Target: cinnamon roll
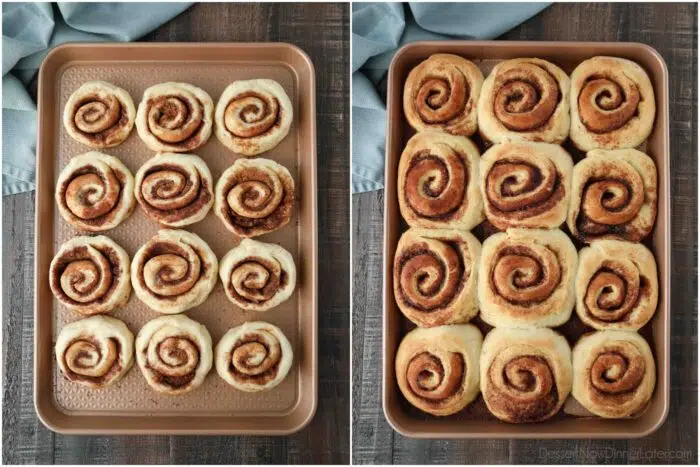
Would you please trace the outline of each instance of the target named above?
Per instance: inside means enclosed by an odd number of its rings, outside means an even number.
[[[205,326],[183,315],[159,317],[146,323],[138,333],[135,346],[137,363],[148,384],[157,392],[172,395],[181,395],[189,392],[201,385],[212,367],[213,356],[211,336]]]
[[[561,146],[544,143],[502,143],[493,146],[482,155],[480,162],[480,186],[486,217],[498,229],[505,230],[510,227],[544,228],[555,229],[565,222],[569,204],[573,163],[568,153]]]
[[[213,123],[213,102],[210,96],[200,88],[184,83],[167,82],[155,85],[146,89],[137,110],[136,123],[137,131],[140,137],[147,146],[154,151],[173,152],[190,152],[206,143],[211,135]]]
[[[132,99],[128,92],[123,89],[103,81],[91,81],[85,83],[72,93],[64,109],[63,116],[63,124],[68,134],[78,142],[97,149],[117,146],[127,138],[133,127],[136,115],[136,110]]]
[[[66,379],[94,389],[100,389],[111,385],[121,379],[133,365],[134,336],[125,324],[120,320],[106,316],[93,316],[69,324],[62,328],[58,335],[55,348],[58,366]]]
[[[491,326],[506,327],[534,326],[539,327],[555,327],[563,324],[570,318],[575,302],[574,285],[577,263],[577,251],[570,239],[561,230],[510,229],[491,236],[484,242],[479,266],[478,283],[478,295],[482,319]]]
[[[252,311],[265,311],[278,305],[288,299],[294,291],[296,284],[296,268],[291,254],[279,245],[261,242],[250,239],[243,239],[240,244],[232,249],[221,259],[219,273],[226,294],[230,301],[245,310]]]
[[[210,170],[201,158],[190,154],[160,153],[146,162],[138,171],[135,178],[135,197],[149,218],[163,225],[170,227],[180,227],[198,222],[206,216],[214,202],[213,187],[213,182]]]
[[[287,375],[293,362],[293,353],[291,345],[282,331],[274,325],[262,321],[244,323],[227,331],[216,346],[215,353],[215,361],[216,369],[221,378],[236,389],[248,392],[256,392],[272,389],[281,383]]]
[[[648,343],[637,333],[613,330],[605,330],[587,334],[581,337],[573,348],[573,395],[577,401],[592,413],[605,418],[619,418],[637,415],[645,408],[654,391],[656,380],[656,371],[655,362]]]
[[[620,58],[599,56],[587,60],[578,65],[571,75],[571,125],[570,138],[580,150],[587,151],[598,148],[609,149],[637,147],[646,140],[652,130],[656,112],[654,92],[650,79],[644,69],[634,62]]]
[[[469,232],[452,230],[412,228],[403,234],[398,243],[395,253],[393,271],[394,293],[397,304],[404,315],[418,326],[429,327],[447,324],[466,323],[477,314],[476,286],[477,282],[477,266],[481,252],[481,246],[477,239]]]
[[[490,412],[501,420],[512,423],[526,423],[543,421],[550,418],[560,410],[572,388],[572,378],[571,351],[567,340],[559,334],[547,328],[517,329],[493,328],[485,337],[480,358],[480,381],[481,391]]]
[[[477,116],[476,109],[484,78],[478,67],[470,61],[459,56],[450,54],[434,54],[414,68],[409,74],[404,87],[403,101],[405,116],[409,123],[416,131],[435,130],[468,137],[477,131]]]
[[[584,323],[596,329],[611,329],[636,331],[645,325],[655,313],[658,299],[658,284],[656,263],[653,254],[644,245],[614,240],[597,240],[579,252],[579,262],[575,282],[577,314]]]
[[[114,228],[131,215],[135,206],[134,195],[134,178],[128,168],[116,157],[92,151],[72,158],[59,175],[56,188],[55,199],[63,219],[79,230],[90,232],[104,231]]]
[[[410,139],[401,156],[398,172],[398,197],[401,214],[408,224],[415,227],[450,228],[469,230],[484,220],[482,199],[479,190],[479,150],[468,138],[430,131],[418,133]]]
[[[567,74],[557,66],[547,61],[535,58],[523,58],[503,61],[496,66],[485,80],[478,106],[479,131],[484,141],[494,143],[507,141],[514,142],[543,142],[561,144],[568,136],[570,123],[569,108],[570,83]]]
[[[235,81],[226,88],[217,103],[215,114],[216,130],[216,136],[223,145],[234,152],[246,156],[253,156],[267,151],[275,147],[286,137],[290,130],[293,118],[293,106],[283,87],[276,81],[268,79],[256,79],[244,81]]]
[[[77,236],[62,245],[50,264],[49,275],[50,288],[58,301],[75,312],[85,315],[109,313],[127,303],[131,292],[131,285],[129,281],[129,257],[124,249],[106,236]]]
[[[396,357],[395,366],[397,381],[402,394],[412,405],[425,412],[438,416],[447,416],[458,412],[468,406],[479,395],[479,358],[482,346],[482,335],[474,325],[464,325],[440,326],[432,328],[417,328],[407,334],[400,343]]]
[[[295,199],[295,188],[294,179],[285,167],[271,160],[259,158],[251,160],[239,159],[223,173],[216,186],[214,213],[221,219],[228,230],[241,237],[254,237],[277,230],[288,224],[291,218]]]
[[[595,150],[587,153],[587,157],[575,165],[573,172],[571,201],[567,219],[567,223],[572,234],[587,244],[596,239],[614,239],[638,242],[650,234],[653,228],[657,212],[657,175],[654,161],[645,154],[634,149],[622,150]]]
[[[204,302],[214,287],[218,268],[218,259],[209,246],[198,235],[182,230],[161,230],[138,250],[133,259],[131,269],[131,279],[134,290],[139,299],[155,311],[166,314],[176,314],[197,306]]]

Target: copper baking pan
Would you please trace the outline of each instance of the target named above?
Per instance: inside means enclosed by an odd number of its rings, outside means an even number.
[[[55,48],[43,62],[39,74],[36,217],[34,398],[37,413],[44,424],[60,433],[113,434],[250,434],[285,435],[301,430],[313,417],[317,402],[317,219],[315,77],[313,65],[305,52],[290,44],[223,44],[142,43],[136,44],[69,44]],[[146,87],[165,81],[187,82],[202,88],[216,101],[226,86],[235,79],[272,78],[283,86],[294,104],[295,119],[289,135],[274,149],[262,155],[286,166],[296,180],[297,204],[292,221],[283,229],[258,239],[280,244],[293,254],[298,270],[297,290],[287,302],[263,314],[241,311],[228,302],[220,282],[202,305],[186,312],[188,316],[206,325],[215,344],[226,330],[245,321],[262,319],[281,327],[293,346],[295,363],[284,382],[272,390],[260,393],[243,393],[228,386],[213,369],[202,386],[183,396],[165,396],[150,390],[136,364],[122,380],[107,389],[93,391],[69,382],[57,372],[54,351],[55,336],[63,325],[81,318],[55,301],[49,287],[48,266],[59,245],[78,233],[60,217],[53,198],[57,176],[70,158],[90,149],[69,138],[60,120],[68,96],[84,81],[102,79],[126,89],[138,104]],[[137,207],[132,217],[106,234],[126,249],[130,256],[160,228]],[[211,211],[203,221],[185,228],[202,237],[220,258],[239,241]],[[119,157],[134,174],[153,154],[134,132],[118,147],[101,151]],[[207,162],[215,181],[236,157],[213,137],[195,152]],[[146,307],[133,293],[126,307],[114,312],[136,334],[144,323],[160,315]]]
[[[386,148],[384,227],[383,405],[386,418],[395,430],[406,436],[420,438],[609,438],[624,439],[646,436],[660,427],[668,414],[670,385],[670,230],[668,74],[664,59],[652,47],[636,43],[554,42],[461,41],[414,42],[398,50],[389,69],[388,94],[388,126]],[[634,60],[647,70],[654,86],[657,103],[657,112],[654,128],[644,150],[655,160],[659,177],[658,216],[653,234],[644,242],[654,253],[657,261],[660,284],[659,306],[655,317],[639,332],[649,341],[657,363],[657,384],[651,403],[641,415],[632,419],[608,420],[580,414],[573,398],[566,402],[570,416],[563,410],[550,420],[541,423],[520,425],[501,422],[489,413],[481,397],[460,413],[444,418],[430,416],[412,407],[401,394],[395,378],[394,357],[401,339],[413,326],[401,313],[394,300],[392,267],[395,249],[400,235],[406,228],[399,211],[396,182],[399,159],[406,142],[414,133],[403,116],[402,100],[403,86],[409,71],[424,59],[438,52],[457,54],[474,61],[486,75],[499,61],[512,58],[537,57],[552,61],[569,73],[583,60],[598,55],[618,56]],[[570,322],[558,329],[573,343],[586,328]],[[567,142],[565,147],[577,162],[584,156]],[[484,331],[488,328],[477,319],[476,323]],[[483,142],[476,140],[483,151]]]

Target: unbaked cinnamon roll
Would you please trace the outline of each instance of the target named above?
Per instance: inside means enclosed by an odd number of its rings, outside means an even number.
[[[652,253],[641,244],[612,240],[597,240],[579,252],[579,262],[576,278],[576,311],[581,320],[586,324],[596,329],[611,329],[636,331],[645,325],[655,313],[658,300],[658,283],[656,262]]]
[[[135,343],[137,363],[144,377],[151,388],[158,392],[170,395],[181,395],[189,392],[201,385],[212,366],[213,356],[211,336],[205,326],[183,315],[165,316],[154,319],[145,324],[138,333]]]
[[[481,252],[481,245],[471,233],[464,231],[433,229],[411,228],[402,235],[396,249],[393,268],[394,295],[400,309],[407,318],[419,326],[428,327],[449,324],[466,323],[477,314],[476,288],[477,280],[477,266]]]
[[[485,240],[479,264],[478,294],[482,320],[493,326],[506,327],[534,326],[539,327],[554,327],[564,324],[570,317],[575,303],[574,282],[577,264],[577,250],[565,233],[559,230],[510,229],[506,232],[494,234]]]
[[[239,159],[223,173],[216,186],[214,213],[221,219],[228,230],[241,237],[254,237],[277,230],[288,224],[291,218],[295,199],[295,190],[294,179],[285,167],[271,160],[261,159]]]
[[[214,287],[218,268],[218,259],[209,246],[198,235],[182,230],[161,230],[138,250],[133,259],[131,269],[131,279],[134,290],[139,299],[155,311],[166,314],[176,314],[197,306],[204,302]]]
[[[240,244],[232,249],[221,259],[219,273],[226,294],[230,301],[245,310],[252,311],[265,311],[278,305],[288,299],[294,291],[296,284],[296,268],[291,254],[281,246],[274,244],[261,242],[250,239],[243,239]]]
[[[68,100],[63,113],[63,124],[68,134],[78,142],[97,149],[117,146],[127,138],[133,127],[136,115],[136,110],[132,99],[127,91],[104,81],[91,81],[85,83],[72,93]]]
[[[50,288],[57,300],[71,310],[84,315],[90,315],[111,312],[127,303],[131,290],[129,279],[129,257],[124,249],[106,236],[77,236],[62,245],[50,264],[49,275]]]
[[[550,418],[560,410],[572,388],[572,377],[571,352],[567,339],[552,330],[543,328],[519,329],[494,328],[485,336],[480,359],[480,381],[481,391],[490,412],[501,420],[512,423],[526,423],[543,421]]]
[[[90,232],[104,231],[114,228],[131,215],[135,206],[134,195],[134,178],[130,171],[120,160],[115,157],[93,151],[72,158],[59,175],[56,186],[55,199],[63,219],[79,230]]]
[[[135,178],[135,197],[148,217],[161,224],[170,227],[180,227],[198,222],[206,216],[214,202],[213,182],[210,170],[206,164],[201,158],[190,154],[160,153],[146,162],[138,171]]]
[[[569,204],[573,163],[568,153],[561,146],[544,143],[501,143],[493,146],[482,155],[480,162],[480,186],[486,217],[496,228],[503,230],[512,227],[544,228],[555,229],[565,222]]]
[[[417,328],[407,334],[400,343],[396,357],[395,366],[397,381],[401,392],[412,405],[425,412],[438,416],[447,416],[458,412],[468,406],[479,395],[479,360],[482,344],[482,336],[477,327],[468,325],[439,326],[432,328]]]
[[[244,81],[236,81],[230,84],[224,91],[217,104],[215,113],[216,135],[220,142],[233,152],[247,156],[253,156],[267,151],[278,145],[288,135],[293,119],[293,106],[283,87],[274,80],[266,79],[255,79]]]
[[[580,150],[587,151],[598,148],[609,149],[636,147],[646,140],[652,130],[656,112],[654,91],[648,76],[644,69],[634,62],[620,58],[599,56],[587,60],[579,64],[571,75],[571,139]]]
[[[645,408],[654,391],[656,380],[656,371],[655,362],[649,346],[643,338],[635,332],[608,330],[590,333],[581,337],[573,348],[573,388],[572,393],[578,402],[591,412],[603,418],[619,418],[637,415]]]
[[[418,133],[411,138],[403,152],[399,163],[397,187],[400,210],[403,217],[410,226],[469,230],[484,220],[482,199],[479,190],[479,150],[468,138],[430,131]]]
[[[588,243],[596,239],[614,239],[638,242],[650,234],[653,228],[657,212],[657,175],[654,161],[647,155],[634,149],[622,150],[595,150],[587,153],[587,157],[575,165],[573,172],[571,201],[567,221],[570,231],[583,242]]]
[[[505,60],[496,66],[485,80],[478,106],[479,131],[484,141],[494,143],[507,141],[514,142],[543,142],[561,144],[568,136],[570,123],[569,108],[570,83],[567,74],[557,66],[547,61],[535,58]]]
[[[215,360],[216,370],[223,380],[238,390],[249,392],[256,392],[272,389],[281,383],[287,375],[293,362],[293,353],[291,345],[284,334],[278,327],[266,322],[248,322],[227,331],[216,346],[215,353]]]
[[[213,102],[210,96],[200,88],[184,83],[167,82],[155,85],[146,89],[137,110],[136,123],[137,131],[140,137],[147,146],[154,151],[173,152],[190,152],[206,143],[211,135],[213,123]]]
[[[434,54],[414,68],[409,74],[404,87],[403,99],[405,116],[409,123],[416,131],[435,130],[461,136],[469,136],[476,132],[477,126],[476,108],[484,78],[478,67],[470,61],[459,56],[450,54]]]

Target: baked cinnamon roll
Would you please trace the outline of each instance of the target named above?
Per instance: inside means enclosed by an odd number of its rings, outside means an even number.
[[[479,360],[482,344],[482,336],[477,327],[468,325],[439,326],[432,328],[417,328],[407,334],[400,343],[396,357],[395,366],[397,381],[402,394],[412,405],[425,412],[438,416],[447,416],[458,412],[468,406],[479,395]]]
[[[579,263],[575,282],[577,314],[584,323],[596,329],[611,329],[636,331],[645,325],[655,313],[658,300],[658,284],[656,263],[653,254],[644,245],[614,240],[597,240],[579,252]]]
[[[394,293],[397,304],[404,315],[418,326],[429,327],[447,324],[466,323],[477,314],[476,286],[477,282],[477,266],[481,252],[481,245],[470,232],[450,230],[411,228],[403,234],[398,243],[395,253],[393,271]]]
[[[294,179],[285,167],[271,160],[262,159],[239,159],[223,173],[216,186],[214,212],[221,219],[228,230],[240,237],[254,237],[277,230],[288,224],[291,218],[295,199],[295,188]]]
[[[198,222],[206,216],[214,202],[214,186],[210,170],[206,164],[201,158],[190,154],[160,153],[146,162],[138,171],[135,178],[135,197],[148,217],[161,224],[170,227],[180,227]]]
[[[249,392],[256,392],[272,389],[281,383],[287,375],[293,362],[293,353],[291,345],[282,331],[274,325],[264,322],[246,322],[227,331],[217,345],[215,351],[215,357],[216,370],[223,380],[238,390]]]
[[[140,330],[136,339],[136,356],[138,365],[144,377],[151,388],[158,392],[170,395],[181,395],[189,392],[202,384],[212,366],[213,356],[211,336],[205,326],[183,315],[159,317],[148,322]]]
[[[652,130],[656,112],[654,90],[647,74],[644,69],[634,62],[620,58],[599,56],[587,60],[579,64],[571,75],[571,140],[580,150],[630,148],[636,147],[646,140]]]
[[[61,329],[56,340],[56,355],[58,366],[65,378],[93,389],[99,389],[112,385],[123,377],[133,365],[134,336],[125,324],[120,320],[106,316],[93,316],[69,324]]]
[[[520,327],[524,325],[540,327],[555,327],[563,324],[570,318],[575,302],[574,285],[577,263],[577,250],[565,233],[559,230],[510,229],[506,232],[494,234],[485,240],[479,264],[478,293],[481,317],[488,324],[499,327]]]
[[[85,236],[77,236],[62,245],[50,264],[49,275],[50,287],[57,300],[71,310],[84,315],[90,315],[111,312],[127,303],[131,292],[131,285],[129,281],[129,257],[125,250],[108,237],[104,236],[89,237]]]
[[[415,227],[446,228],[469,230],[484,220],[482,199],[479,190],[479,150],[468,138],[430,131],[418,133],[410,139],[401,156],[398,172],[398,197],[401,214],[408,224]]]
[[[294,291],[296,284],[296,268],[291,254],[281,246],[257,241],[250,239],[243,239],[240,244],[232,249],[221,259],[219,273],[226,294],[230,301],[244,310],[253,311],[265,311],[278,305],[288,299]]]
[[[645,408],[654,391],[656,380],[656,371],[655,362],[649,346],[641,336],[634,332],[608,330],[590,333],[581,337],[573,348],[573,388],[572,393],[578,402],[591,412],[603,418],[621,418],[637,415]]]
[[[478,67],[470,61],[459,56],[450,54],[434,54],[414,68],[409,74],[404,87],[403,101],[405,116],[411,126],[417,131],[434,130],[456,135],[469,136],[476,132],[477,126],[476,108],[484,78]]]
[[[98,232],[114,228],[131,215],[135,206],[134,195],[134,178],[128,168],[115,157],[97,152],[89,152],[72,158],[58,176],[55,198],[60,213],[64,220],[81,231]]]
[[[502,230],[512,227],[544,228],[555,229],[565,222],[569,204],[573,163],[568,153],[561,146],[544,143],[501,143],[493,146],[482,155],[480,162],[480,188],[486,216],[490,223]]]
[[[569,108],[570,83],[567,74],[557,66],[547,61],[535,58],[523,58],[503,61],[496,66],[485,80],[478,106],[479,131],[483,139],[487,142],[495,143],[507,141],[514,142],[543,142],[561,144],[568,136],[570,123]]]
[[[583,242],[588,243],[596,239],[614,239],[638,242],[650,234],[653,228],[657,212],[657,175],[654,161],[644,153],[633,149],[623,150],[596,150],[588,152],[586,158],[575,165],[573,172],[571,202],[567,218],[567,223],[571,232]]]
[[[190,152],[203,145],[211,135],[213,124],[213,102],[210,96],[200,88],[184,83],[167,82],[155,85],[147,88],[137,109],[136,123],[137,131],[140,137],[147,146],[154,151],[171,152]]]
[[[550,418],[560,410],[572,388],[571,350],[566,339],[552,330],[543,328],[515,329],[494,328],[485,337],[480,358],[480,381],[481,391],[490,412],[501,420],[512,423],[526,423],[543,421]]]
[[[198,235],[182,230],[161,230],[138,250],[133,259],[131,269],[131,281],[137,296],[148,306],[159,313],[170,314],[180,313],[203,303],[211,292],[216,282],[216,276],[218,269],[218,260],[209,246]]]
[[[276,81],[268,79],[256,79],[244,81],[236,81],[230,84],[224,91],[217,104],[215,113],[216,135],[220,142],[233,152],[247,156],[253,156],[267,151],[275,147],[286,137],[290,130],[293,118],[293,106],[283,87]]]

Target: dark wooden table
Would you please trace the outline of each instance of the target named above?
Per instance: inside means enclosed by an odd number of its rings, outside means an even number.
[[[349,198],[349,4],[198,4],[143,39],[147,41],[233,41],[288,42],[298,45],[309,54],[316,67],[318,131],[319,311],[319,401],[316,416],[307,428],[290,437],[100,436],[66,436],[55,434],[43,426],[35,414],[32,393],[34,193],[3,197],[3,374],[3,462],[8,463],[106,463],[216,463],[235,464],[252,463],[297,464],[349,463]]]
[[[668,64],[670,80],[671,177],[672,211],[672,270],[671,407],[667,421],[658,431],[646,438],[627,441],[511,441],[507,440],[439,441],[413,440],[395,433],[385,420],[381,407],[381,390],[382,290],[382,233],[383,191],[377,191],[353,196],[353,399],[353,463],[446,463],[451,464],[474,463],[686,463],[697,464],[697,349],[697,252],[697,4],[658,4],[556,4],[503,36],[507,40],[557,40],[636,41],[652,45],[662,54]]]

